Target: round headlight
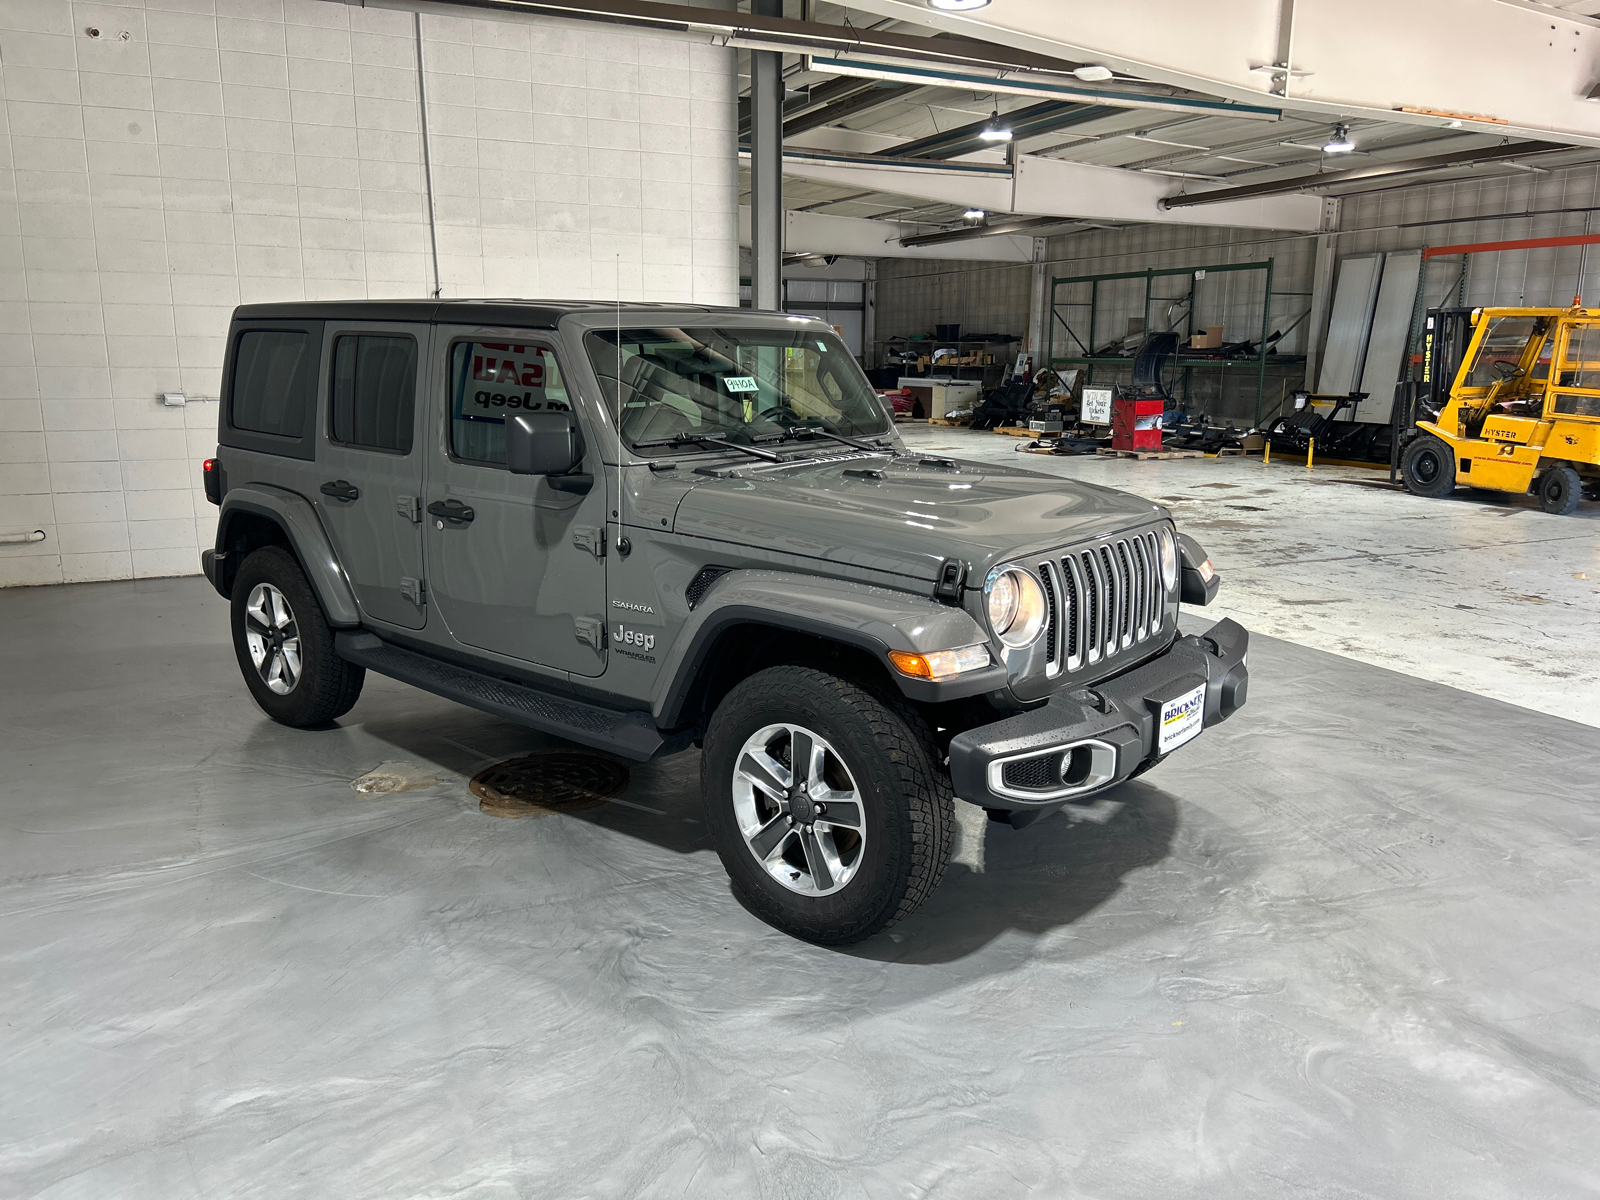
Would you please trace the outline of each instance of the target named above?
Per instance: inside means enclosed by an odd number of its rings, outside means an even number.
[[[1166,589],[1170,591],[1176,588],[1179,577],[1178,555],[1174,535],[1170,528],[1162,527],[1158,534],[1161,576]]]
[[[1047,614],[1044,594],[1038,582],[1028,573],[1015,568],[1009,568],[991,573],[986,583],[988,615],[993,629],[1007,647],[1018,648],[1034,642],[1043,630]]]

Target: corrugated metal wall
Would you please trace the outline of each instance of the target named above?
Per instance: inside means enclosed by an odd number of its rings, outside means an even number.
[[[1414,186],[1346,198],[1335,243],[1337,258],[1377,251],[1600,232],[1600,167],[1588,167]],[[1286,328],[1310,306],[1316,237],[1237,229],[1149,225],[1075,233],[1048,241],[1049,271],[1057,277],[1274,260],[1270,329]],[[1026,329],[1030,284],[1030,268],[953,262],[880,260],[878,302],[880,336],[927,331],[946,320]],[[1569,304],[1577,291],[1591,304],[1600,303],[1600,249],[1586,256],[1580,246],[1476,254],[1468,257],[1463,302],[1474,305]],[[1255,272],[1208,276],[1199,290],[1193,326],[1223,325],[1226,340],[1254,339],[1261,332],[1261,276]],[[1198,368],[1189,378],[1194,406],[1226,419],[1247,421],[1254,416],[1256,387],[1252,373],[1230,367],[1227,374]],[[1101,285],[1100,321],[1093,340],[1098,351],[1143,311],[1144,282],[1135,280]],[[1453,302],[1462,283],[1461,258],[1432,260],[1424,285],[1427,305]],[[1285,363],[1270,370],[1263,404],[1269,412],[1287,392],[1304,384],[1303,368]],[[1285,356],[1305,355],[1312,330],[1307,319],[1278,344]],[[1176,296],[1183,292],[1183,278],[1158,281],[1157,296]],[[1165,305],[1151,305],[1152,326],[1160,329]],[[1056,346],[1072,342],[1057,323]]]

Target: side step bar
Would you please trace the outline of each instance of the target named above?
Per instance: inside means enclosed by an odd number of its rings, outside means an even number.
[[[340,631],[335,633],[335,650],[344,660],[451,700],[552,735],[636,761],[648,761],[662,751],[667,742],[647,713],[613,710],[568,697],[556,696],[527,686],[440,661],[385,642],[374,634],[362,631]]]

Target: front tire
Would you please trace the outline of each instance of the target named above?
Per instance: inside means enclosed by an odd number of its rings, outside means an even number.
[[[366,671],[336,656],[332,630],[297,560],[283,547],[269,546],[253,551],[238,570],[231,592],[231,622],[236,655],[244,679],[258,705],[271,719],[294,728],[325,724],[350,711],[360,696]]]
[[[704,742],[702,780],[708,823],[737,897],[756,916],[788,934],[820,944],[843,945],[866,939],[915,911],[937,887],[948,865],[954,821],[953,795],[926,722],[904,701],[881,698],[854,683],[812,668],[785,666],[760,671],[730,690],[710,720]]]
[[[1453,451],[1439,438],[1424,434],[1414,439],[1406,448],[1402,456],[1401,473],[1404,484],[1413,494],[1430,498],[1437,498],[1448,494],[1455,487],[1456,473]]]
[[[1576,510],[1583,496],[1582,478],[1575,469],[1567,466],[1554,466],[1549,468],[1539,477],[1536,488],[1541,508],[1547,513],[1554,515],[1569,515]]]

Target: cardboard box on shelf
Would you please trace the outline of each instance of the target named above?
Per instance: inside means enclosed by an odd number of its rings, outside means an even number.
[[[1223,336],[1224,326],[1207,326],[1203,331],[1192,334],[1189,345],[1194,349],[1215,349],[1221,347]]]

